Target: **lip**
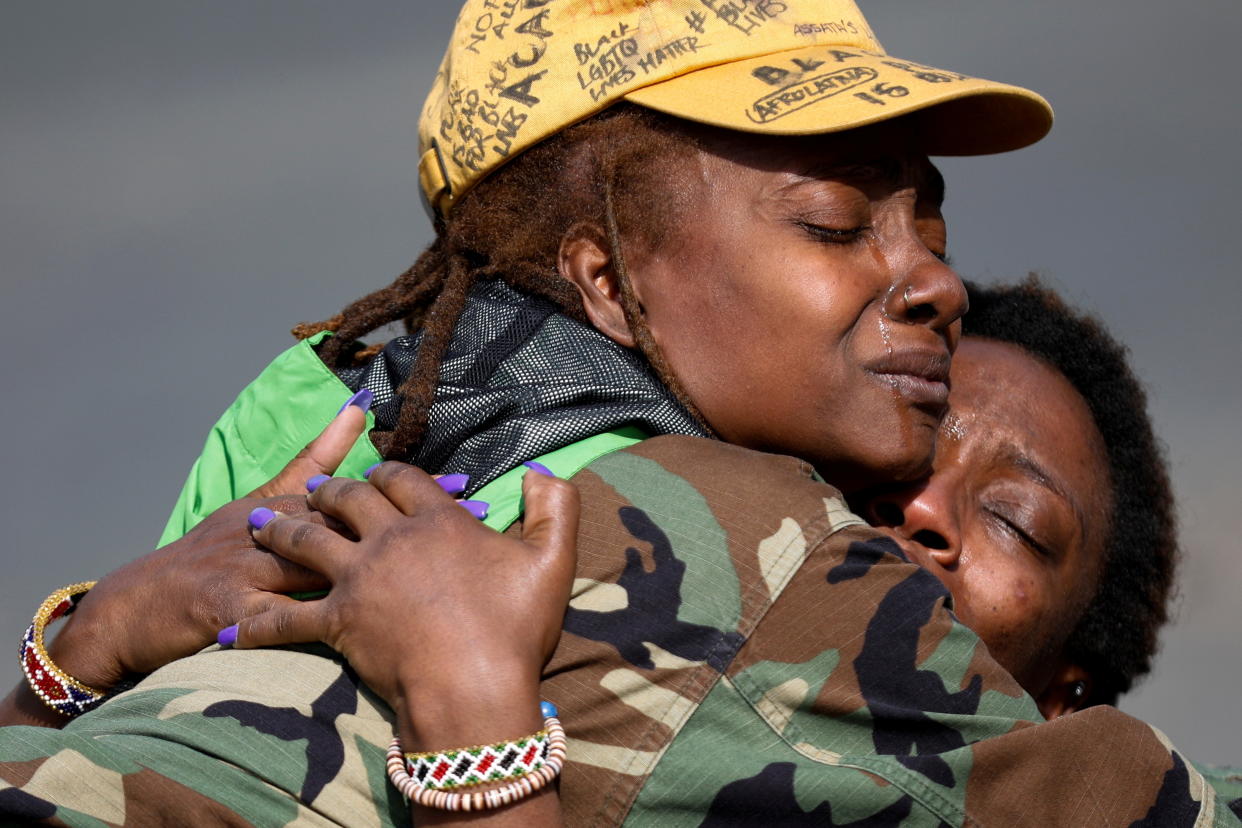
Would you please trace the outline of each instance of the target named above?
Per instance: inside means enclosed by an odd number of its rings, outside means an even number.
[[[866,367],[867,372],[905,399],[918,406],[942,409],[947,407],[950,387],[949,376],[951,357],[945,351],[910,350],[889,354]]]

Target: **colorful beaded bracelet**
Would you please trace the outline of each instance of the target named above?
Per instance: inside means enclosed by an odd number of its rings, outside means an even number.
[[[22,639],[20,654],[23,671],[32,690],[48,707],[68,717],[74,717],[95,707],[105,699],[105,694],[84,685],[56,666],[44,647],[44,630],[49,623],[69,615],[75,610],[81,598],[96,583],[92,581],[73,584],[52,593],[40,606]]]
[[[516,741],[436,753],[403,755],[399,739],[395,738],[387,751],[387,768],[390,779],[402,794],[412,802],[427,807],[451,811],[471,811],[497,808],[524,799],[542,788],[559,775],[566,757],[566,737],[552,704],[545,701],[540,706],[545,719],[543,731]],[[459,764],[467,757],[472,765],[477,765],[473,751],[479,751],[481,756],[494,752],[501,756],[510,755],[509,747],[519,757],[527,757],[536,741],[541,745],[527,763],[529,767],[519,773],[511,772],[497,778],[514,780],[500,787],[482,791],[460,793],[431,786],[414,778],[409,768],[426,757],[454,758]],[[485,778],[468,784],[479,784],[496,780]]]
[[[543,767],[548,747],[548,730],[542,730],[530,736],[515,740],[446,751],[404,755],[407,773],[419,784],[432,790],[469,787],[490,782],[498,782],[520,777]]]

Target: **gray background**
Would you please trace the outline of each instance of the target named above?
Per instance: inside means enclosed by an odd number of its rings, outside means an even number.
[[[286,330],[301,319],[320,319],[403,270],[430,238],[417,193],[415,121],[456,9],[453,2],[326,2],[322,0],[5,3],[0,30],[0,381],[7,390],[0,414],[4,541],[0,628],[13,645],[42,597],[61,584],[96,577],[152,546],[208,427],[244,384],[291,341]],[[1131,347],[1140,374],[1149,382],[1157,427],[1168,444],[1182,509],[1186,558],[1177,613],[1153,677],[1122,706],[1163,728],[1193,759],[1242,763],[1239,679],[1242,558],[1234,531],[1241,508],[1238,345],[1239,151],[1238,60],[1242,6],[1233,0],[1138,4],[1130,0],[1011,2],[989,0],[863,0],[864,10],[891,54],[1037,88],[1054,102],[1059,122],[1044,143],[1014,155],[945,161],[952,255],[965,276],[1011,279],[1038,269],[1077,302],[1097,311]],[[20,677],[16,657],[0,658],[0,685]]]

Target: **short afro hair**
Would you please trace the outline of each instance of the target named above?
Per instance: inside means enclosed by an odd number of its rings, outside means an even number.
[[[1160,627],[1165,623],[1179,553],[1173,495],[1162,451],[1152,432],[1145,391],[1127,363],[1127,349],[1111,336],[1097,318],[1075,311],[1033,274],[1020,284],[984,286],[967,283],[971,309],[963,319],[963,334],[1015,344],[1061,372],[1085,400],[1106,447],[1112,492],[1112,509],[1099,585],[1066,643],[1064,657],[1090,672],[1094,684],[1087,704],[1111,704],[1150,669]]]

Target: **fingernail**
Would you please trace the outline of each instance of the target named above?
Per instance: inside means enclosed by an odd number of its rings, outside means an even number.
[[[469,476],[465,474],[450,474],[439,477],[436,481],[439,486],[447,493],[453,495],[463,492],[466,488],[469,482]]]
[[[343,412],[350,406],[356,407],[366,413],[372,403],[374,395],[369,389],[363,388],[351,396],[341,407],[338,412],[338,415]]]
[[[319,474],[308,479],[305,485],[308,492],[313,492],[323,483],[331,478],[331,475]]]
[[[382,461],[372,465],[363,471],[363,477],[369,479],[370,475],[384,462]]]
[[[523,463],[522,465],[539,474],[550,477],[556,477],[555,473],[539,462],[532,460]]]
[[[459,505],[463,507],[475,517],[480,520],[486,519],[490,505],[488,502],[477,500],[465,500],[459,501]]]
[[[236,642],[238,635],[238,625],[234,624],[219,631],[217,638],[218,644],[223,647],[232,647]]]
[[[251,527],[256,530],[260,530],[275,518],[275,513],[270,509],[266,507],[256,507],[249,515],[248,521]]]

